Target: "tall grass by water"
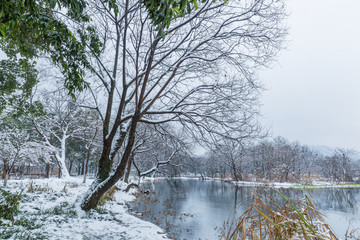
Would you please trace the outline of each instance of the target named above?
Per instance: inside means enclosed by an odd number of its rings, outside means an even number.
[[[305,196],[305,198],[297,201],[292,201],[288,199],[283,195],[277,191],[283,201],[280,205],[273,199],[269,193],[265,191],[261,194],[258,192],[253,191],[249,206],[241,216],[239,217],[239,208],[235,210],[221,230],[221,239],[226,240],[244,239],[257,240],[284,240],[293,239],[336,240],[338,239],[329,225],[325,221],[322,215],[316,209],[312,200]]]

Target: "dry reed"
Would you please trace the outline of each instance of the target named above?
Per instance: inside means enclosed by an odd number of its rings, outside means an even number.
[[[280,204],[276,203],[272,197],[266,192],[262,194],[253,191],[249,206],[241,216],[237,218],[239,209],[235,210],[230,219],[226,222],[221,230],[221,239],[228,240],[232,240],[239,239],[243,240],[248,239],[267,240],[310,239],[319,240],[323,239],[330,240],[336,240],[338,239],[324,219],[316,209],[313,201],[306,196],[302,200],[293,202],[289,201],[285,196],[278,192],[284,201]]]

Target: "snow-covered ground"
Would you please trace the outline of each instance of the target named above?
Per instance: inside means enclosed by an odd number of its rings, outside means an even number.
[[[4,223],[0,227],[1,239],[75,239],[73,240],[96,239],[106,240],[115,239],[119,240],[144,239],[168,239],[163,230],[154,224],[144,221],[127,213],[126,201],[131,201],[135,197],[130,193],[126,193],[122,191],[115,191],[114,197],[113,201],[108,201],[97,209],[89,212],[85,212],[80,209],[80,204],[83,193],[86,191],[91,183],[91,180],[84,185],[81,178],[54,179],[16,180],[10,180],[7,187],[2,189],[13,192],[18,192],[23,191],[19,207],[19,213],[15,216],[15,220],[25,220],[26,224],[5,227]]]

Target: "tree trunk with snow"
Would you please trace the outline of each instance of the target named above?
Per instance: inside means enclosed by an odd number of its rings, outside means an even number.
[[[66,131],[65,131],[61,140],[61,146],[60,153],[61,151],[61,156],[56,155],[56,157],[60,164],[61,170],[61,174],[62,178],[69,178],[70,176],[69,172],[66,166],[66,140],[68,136],[66,135]]]
[[[56,154],[55,156],[57,161],[58,161],[58,164],[61,178],[69,178],[70,176],[70,175],[67,169],[65,161],[65,157],[64,159],[63,157]]]
[[[125,169],[131,155],[133,146],[134,145],[136,128],[138,120],[138,116],[135,115],[132,121],[128,141],[120,163],[112,174],[110,174],[111,167],[110,163],[112,162],[110,158],[110,151],[105,151],[111,148],[111,146],[104,146],[103,153],[99,162],[99,168],[97,177],[94,181],[90,188],[86,193],[81,204],[81,208],[86,211],[95,208],[101,198],[111,187],[115,185],[118,180],[124,175]]]
[[[64,134],[65,136],[61,139],[61,143],[60,156],[56,153],[54,153],[54,155],[58,165],[60,174],[59,176],[62,178],[69,178],[70,176],[69,172],[66,166],[65,158],[66,154],[66,135]]]

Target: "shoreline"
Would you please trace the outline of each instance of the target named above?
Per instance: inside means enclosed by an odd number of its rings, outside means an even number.
[[[344,182],[342,183],[338,183],[322,181],[314,181],[313,184],[306,184],[286,182],[268,182],[246,181],[237,181],[227,178],[216,178],[206,177],[202,178],[201,176],[181,176],[179,177],[145,177],[141,182],[172,179],[188,180],[192,180],[215,181],[231,183],[238,186],[242,186],[249,187],[254,186],[258,187],[281,188],[304,189],[317,189],[340,188],[360,188],[360,183],[348,183]]]

